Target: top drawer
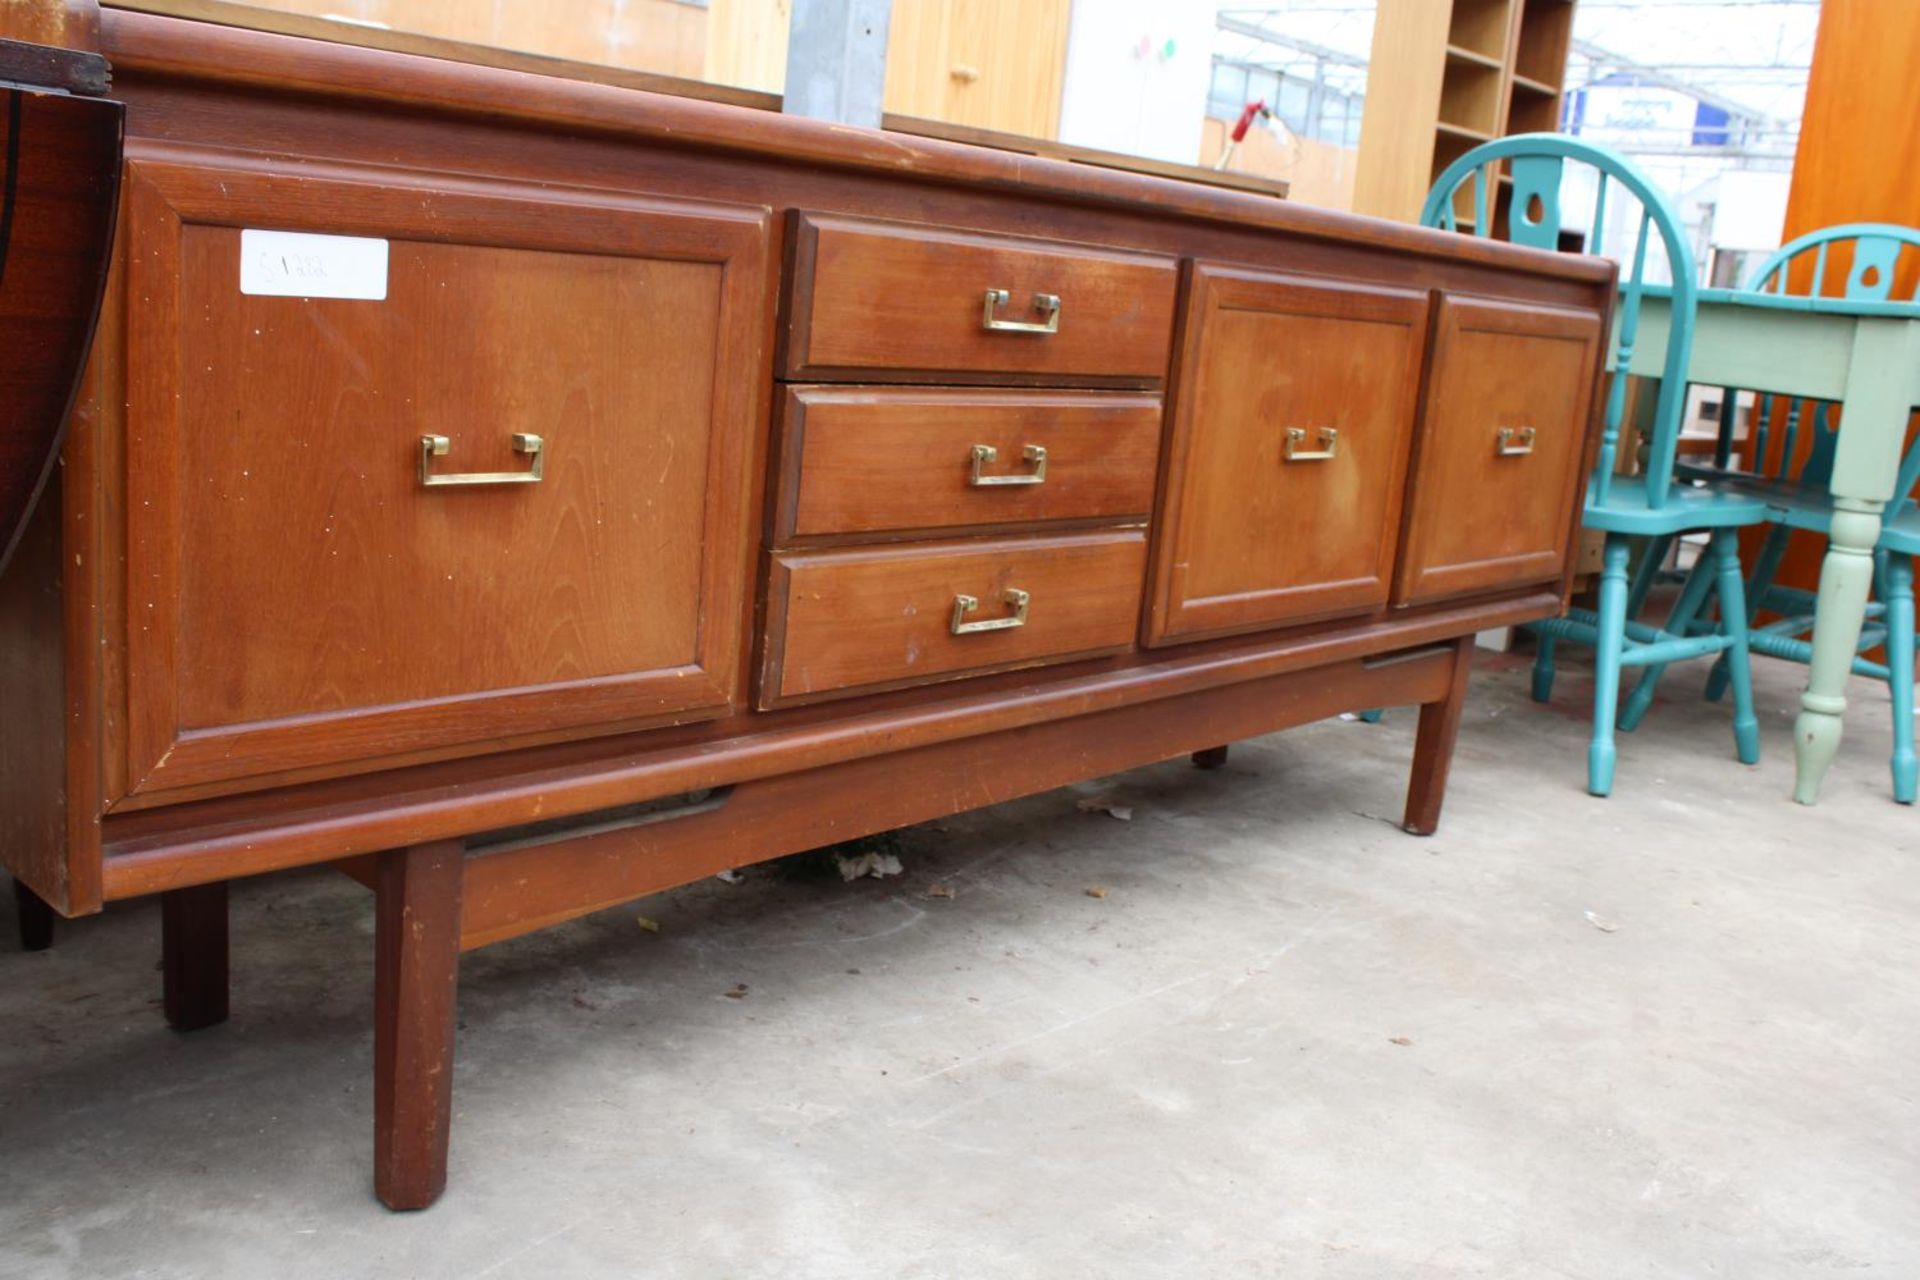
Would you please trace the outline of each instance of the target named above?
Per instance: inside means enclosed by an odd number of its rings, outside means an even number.
[[[783,375],[791,378],[1146,385],[1164,379],[1168,362],[1177,284],[1176,260],[910,224],[871,222],[807,214],[798,217]]]

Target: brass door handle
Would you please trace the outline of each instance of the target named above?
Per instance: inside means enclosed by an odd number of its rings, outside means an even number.
[[[1496,432],[1496,456],[1521,456],[1529,454],[1533,451],[1537,433],[1533,426],[1521,428],[1501,427]]]
[[[983,329],[993,331],[1053,334],[1058,331],[1061,314],[1061,300],[1057,295],[1038,293],[1034,294],[1034,306],[1043,313],[1044,319],[1037,322],[1016,321],[997,318],[996,308],[1010,302],[1010,292],[1003,289],[986,289],[983,312]]]
[[[1001,618],[970,622],[966,621],[967,615],[979,607],[979,600],[974,596],[962,594],[955,596],[949,630],[955,635],[1017,628],[1026,625],[1030,596],[1028,592],[1010,588],[1003,592],[1003,601],[1013,609],[1010,614]]]
[[[1284,459],[1290,461],[1313,461],[1328,460],[1335,457],[1337,451],[1338,429],[1330,427],[1317,428],[1318,441],[1321,446],[1320,450],[1306,450],[1301,448],[1307,438],[1307,433],[1303,428],[1287,428],[1283,449]]]
[[[422,435],[419,440],[418,474],[420,483],[425,487],[494,485],[536,483],[542,479],[544,468],[543,440],[539,435],[515,432],[510,438],[514,451],[532,458],[531,468],[524,472],[484,472],[432,474],[432,458],[448,455],[450,448],[450,438],[440,435]]]
[[[999,454],[994,446],[975,444],[970,450],[971,464],[969,484],[974,487],[1039,485],[1046,481],[1048,455],[1045,446],[1025,445],[1021,456],[1033,469],[1025,474],[987,475],[983,473],[984,465],[994,462]]]

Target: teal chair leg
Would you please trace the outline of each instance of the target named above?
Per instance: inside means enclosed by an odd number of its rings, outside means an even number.
[[[1647,598],[1656,584],[1669,555],[1674,541],[1674,535],[1659,535],[1647,538],[1642,547],[1642,557],[1634,573],[1628,595],[1626,616],[1630,619],[1638,619]]]
[[[1716,567],[1710,556],[1704,556],[1690,571],[1684,587],[1674,606],[1665,629],[1670,634],[1677,637],[1687,636],[1694,620],[1700,611],[1716,575]],[[1635,729],[1651,705],[1657,685],[1668,664],[1646,664],[1620,714],[1619,727],[1625,733]]]
[[[1554,655],[1557,638],[1546,634],[1536,634],[1536,654],[1532,668],[1531,695],[1535,702],[1545,703],[1550,700],[1555,677]]]
[[[1734,731],[1738,758],[1742,763],[1753,764],[1759,761],[1759,730],[1751,682],[1748,613],[1743,575],[1739,558],[1738,534],[1734,529],[1714,530],[1711,547],[1719,568],[1719,589],[1723,627],[1731,636],[1729,647],[1724,651],[1735,701]]]
[[[1589,793],[1603,798],[1611,793],[1616,757],[1614,730],[1629,589],[1627,570],[1629,546],[1626,536],[1611,533],[1606,536],[1599,592],[1595,663],[1595,701],[1592,738],[1589,749]]]
[[[1891,762],[1895,799],[1902,804],[1914,804],[1920,767],[1916,762],[1914,709],[1915,649],[1915,610],[1912,560],[1906,555],[1891,554],[1887,557],[1886,580],[1888,678],[1891,695],[1894,749]]]
[[[1357,712],[1356,716],[1358,720],[1371,724],[1381,724],[1384,714],[1384,708],[1374,708]]]
[[[1756,561],[1752,576],[1747,581],[1747,602],[1746,617],[1749,628],[1754,624],[1767,592],[1772,586],[1780,563],[1788,546],[1791,530],[1788,525],[1773,525],[1768,531]],[[1719,701],[1726,691],[1730,673],[1728,659],[1724,652],[1716,661],[1709,674],[1705,694],[1709,701]]]

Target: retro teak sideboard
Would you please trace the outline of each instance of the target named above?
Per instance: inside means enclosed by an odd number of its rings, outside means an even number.
[[[728,868],[1188,753],[1216,763],[1232,741],[1371,705],[1421,707],[1405,826],[1428,833],[1437,820],[1476,631],[1556,614],[1567,591],[1613,267],[1294,206],[1272,198],[613,87],[112,10],[102,36],[128,123],[118,239],[95,351],[55,486],[0,591],[0,857],[35,897],[74,917],[134,895],[163,894],[166,1012],[183,1028],[226,1016],[226,881],[332,862],[376,891],[376,1190],[393,1207],[428,1205],[444,1186],[459,953]]]

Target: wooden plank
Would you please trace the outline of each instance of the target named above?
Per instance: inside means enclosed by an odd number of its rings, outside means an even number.
[[[1375,18],[1354,195],[1355,212],[1409,222],[1417,220],[1430,184],[1435,124],[1438,118],[1449,33],[1450,4],[1439,0],[1379,0]]]
[[[1247,645],[1200,646],[1145,665],[1081,676],[1060,675],[1020,689],[1016,698],[993,686],[928,703],[747,733],[692,750],[683,745],[624,751],[614,743],[605,758],[537,770],[524,765],[491,780],[473,762],[416,791],[397,790],[390,777],[372,792],[304,807],[281,803],[268,811],[220,822],[190,804],[152,815],[153,827],[110,847],[104,866],[106,895],[124,898],[200,883],[589,812],[694,790],[725,786],[931,744],[1165,699],[1262,677],[1431,644],[1467,633],[1557,615],[1563,604],[1558,594],[1534,593],[1383,621],[1373,620]]]
[[[742,785],[721,803],[692,814],[566,840],[478,853],[469,860],[461,932],[463,949],[479,947],[733,867],[1015,798],[1327,717],[1352,707],[1433,703],[1463,689],[1467,641],[1372,665],[1363,659],[1211,689],[1170,704],[1137,704],[1071,720],[1048,721]],[[1452,738],[1438,719],[1423,735],[1410,812],[1432,829]]]

